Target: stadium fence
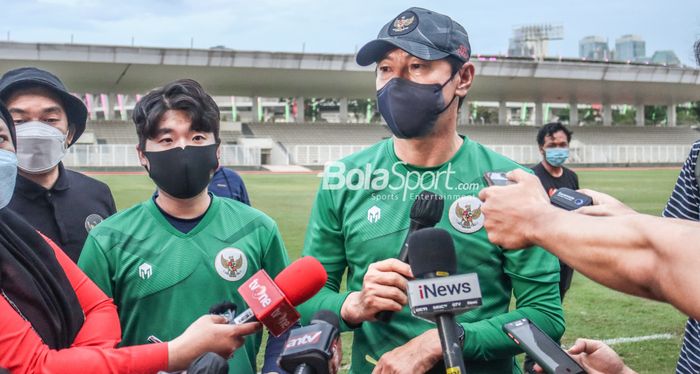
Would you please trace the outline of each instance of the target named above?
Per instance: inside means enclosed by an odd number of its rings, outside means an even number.
[[[69,148],[67,153],[63,161],[66,166],[71,167],[136,167],[140,166],[136,150],[134,144],[101,144],[95,145],[75,144]],[[221,145],[221,161],[222,165],[240,166],[250,166],[257,167],[261,165],[261,149],[258,147],[254,147],[238,145]]]
[[[571,149],[569,163],[574,164],[676,164],[684,162],[688,155],[691,145],[585,145]],[[327,162],[334,161],[347,156],[354,152],[367,148],[370,145],[297,145],[292,147],[291,160],[293,164],[313,166],[323,165]],[[542,157],[536,145],[484,145],[487,147],[521,164],[534,164],[540,162]]]

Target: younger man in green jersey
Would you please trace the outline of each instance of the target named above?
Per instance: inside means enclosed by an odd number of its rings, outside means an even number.
[[[196,81],[180,80],[149,93],[136,104],[133,117],[139,138],[138,157],[159,189],[154,197],[109,218],[90,232],[78,264],[83,270],[117,305],[123,332],[122,345],[144,344],[150,335],[168,341],[177,336],[199,316],[207,312],[213,304],[230,301],[236,304],[239,312],[248,308],[236,289],[259,269],[265,269],[272,278],[288,265],[288,257],[275,222],[263,213],[235,200],[217,197],[208,193],[207,187],[212,175],[219,165],[219,111],[214,101]],[[256,356],[261,343],[261,333],[247,337],[245,343],[229,362],[231,373],[256,374]],[[276,367],[277,353],[267,357],[264,372],[279,371]],[[281,344],[284,339],[271,339],[267,348]]]
[[[464,331],[463,354],[469,374],[519,372],[513,356],[523,351],[500,329],[504,323],[527,317],[556,341],[564,333],[564,322],[558,288],[559,266],[557,259],[540,248],[515,252],[503,252],[488,240],[477,194],[485,185],[483,174],[490,171],[506,171],[520,167],[514,162],[457,133],[457,116],[459,105],[466,95],[474,77],[474,67],[469,61],[471,49],[465,29],[447,16],[419,8],[411,8],[401,13],[384,26],[377,39],[365,45],[356,56],[360,65],[376,64],[376,84],[379,111],[395,136],[328,166],[310,218],[303,254],[314,256],[324,264],[329,276],[327,286],[302,307],[309,310],[330,309],[340,314],[344,330],[354,329],[351,372],[356,373],[422,373],[434,366],[443,356],[435,325],[412,317],[407,307],[406,279],[412,276],[409,265],[396,260],[407,232],[411,205],[423,189],[443,196],[446,206],[438,226],[450,232],[455,243],[458,273],[478,273],[484,305],[456,318]],[[396,311],[389,323],[375,321],[379,311]],[[347,269],[347,292],[339,292],[342,276]],[[515,298],[515,308],[509,312],[511,293]]]

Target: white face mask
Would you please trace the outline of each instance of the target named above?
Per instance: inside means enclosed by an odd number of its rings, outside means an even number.
[[[13,195],[16,180],[17,168],[17,159],[15,153],[4,149],[0,149],[0,209],[1,209],[8,205]]]
[[[66,135],[56,128],[50,125],[37,121],[30,121],[16,126],[18,168],[26,173],[35,174],[40,174],[49,171],[59,163],[65,155],[67,150],[66,143]]]

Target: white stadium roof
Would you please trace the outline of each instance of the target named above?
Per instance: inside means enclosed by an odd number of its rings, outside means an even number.
[[[180,78],[192,78],[200,82],[213,95],[280,97],[333,97],[366,98],[374,97],[374,67],[359,67],[351,54],[312,54],[216,49],[189,49],[38,43],[0,42],[0,72],[23,66],[34,66],[48,70],[59,76],[72,92],[137,94],[144,93],[153,88]],[[700,100],[700,70],[686,67],[596,62],[588,62],[571,59],[538,61],[497,57],[481,58],[473,57],[476,73],[474,85],[469,95],[470,100],[483,101],[542,102],[632,104],[662,105]]]

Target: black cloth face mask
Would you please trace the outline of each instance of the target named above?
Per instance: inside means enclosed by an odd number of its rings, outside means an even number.
[[[453,79],[454,74],[443,84],[422,84],[398,77],[392,79],[383,87],[377,91],[378,107],[379,111],[394,135],[399,138],[406,139],[416,138],[424,136],[432,130],[440,114],[450,106],[457,96],[455,94],[448,104],[444,106],[444,100],[442,92],[443,87]]]
[[[143,152],[149,163],[148,173],[150,177],[161,190],[178,199],[189,199],[201,193],[208,185],[211,179],[213,171],[218,167],[217,150],[219,143],[203,146],[187,146],[183,148],[179,147],[164,151],[150,152]]]

